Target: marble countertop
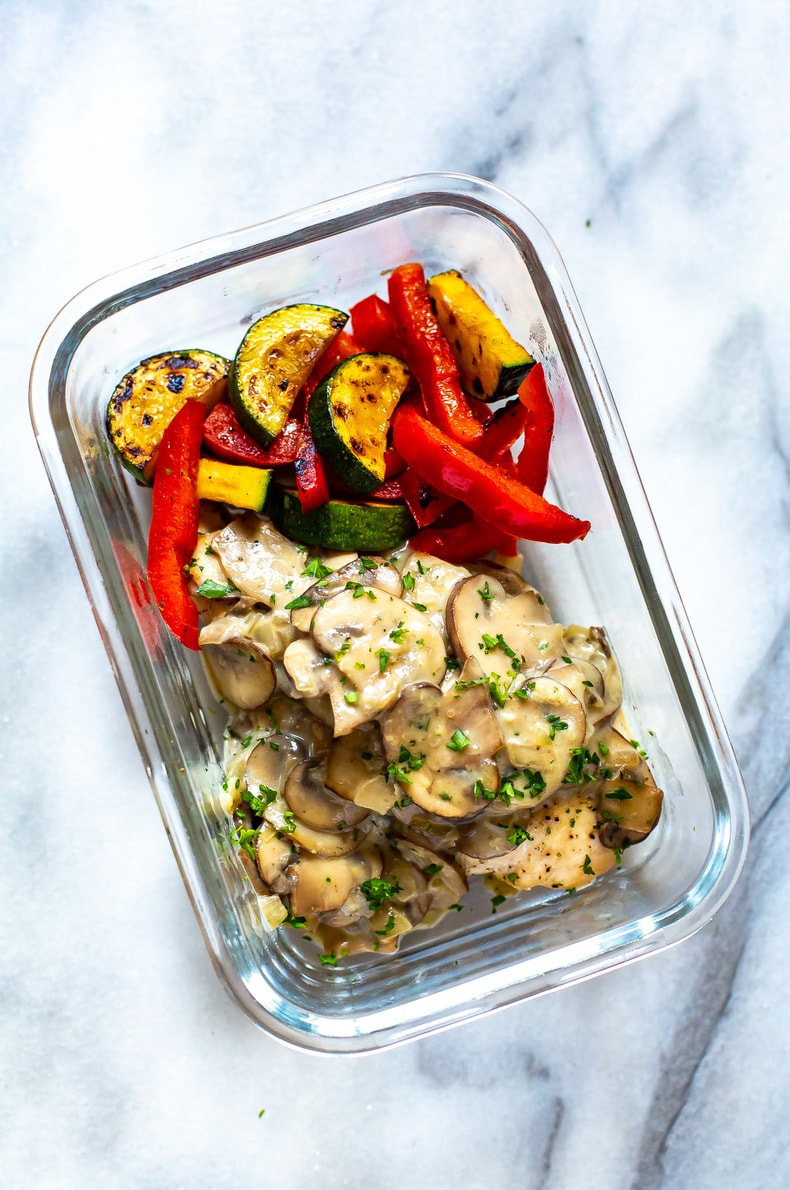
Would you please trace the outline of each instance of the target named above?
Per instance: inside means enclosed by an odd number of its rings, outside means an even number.
[[[373,3],[263,5],[152,0],[31,5],[5,0],[0,48],[0,348],[4,433],[0,435],[5,593],[12,623],[3,635],[3,822],[0,868],[0,1145],[4,1186],[19,1188],[298,1187],[310,1182],[356,1190],[452,1186],[542,1188],[783,1187],[790,1183],[785,1111],[790,1093],[790,932],[783,924],[788,865],[790,721],[785,679],[788,656],[790,401],[788,250],[787,8],[774,0],[750,8],[732,3],[574,4]],[[286,1049],[251,1025],[215,979],[164,832],[30,430],[25,394],[33,352],[51,316],[82,286],[131,262],[389,178],[441,169],[491,178],[531,207],[560,245],[617,402],[695,634],[745,774],[755,830],[739,887],[712,924],[685,944],[609,975],[369,1059],[321,1059]],[[619,1025],[614,1041],[596,1026],[602,1007]]]

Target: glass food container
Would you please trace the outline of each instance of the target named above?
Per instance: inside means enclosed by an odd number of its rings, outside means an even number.
[[[543,227],[519,201],[483,180],[439,173],[394,181],[253,227],[222,235],[99,281],[72,299],[50,325],[38,350],[31,376],[31,413],[39,445],[141,755],[218,976],[248,1015],[276,1038],[308,1050],[337,1053],[370,1051],[403,1042],[599,973],[687,938],[711,918],[734,886],[747,846],[747,808],[741,778],[679,599],[609,390],[560,256]],[[620,662],[625,688],[624,710],[633,734],[647,749],[656,782],[666,791],[661,823],[645,843],[624,853],[622,865],[574,896],[542,889],[512,897],[492,914],[491,896],[474,886],[463,906],[433,929],[409,933],[396,956],[355,956],[333,967],[321,965],[318,950],[290,928],[269,932],[229,836],[233,826],[219,804],[224,713],[210,692],[198,658],[171,639],[151,602],[144,574],[150,493],[125,474],[104,435],[107,400],[121,376],[148,355],[199,346],[231,357],[249,324],[267,310],[303,300],[347,308],[369,292],[385,293],[385,272],[409,259],[422,261],[427,273],[459,268],[545,368],[558,413],[547,498],[593,523],[586,540],[563,546],[524,543],[524,572],[564,624],[604,625]]]

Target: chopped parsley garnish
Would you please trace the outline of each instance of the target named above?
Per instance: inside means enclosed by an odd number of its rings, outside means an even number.
[[[214,581],[216,580],[206,579],[197,589],[196,594],[205,598],[212,599],[217,599],[227,597],[237,593],[238,589],[232,584],[225,584]]]
[[[240,795],[242,800],[256,816],[263,817],[266,807],[273,803],[277,797],[277,790],[262,784],[259,785],[260,797],[247,789],[242,790]]]
[[[492,909],[492,913],[496,913],[499,906],[505,902],[506,898],[503,894],[499,894],[491,898]]]
[[[317,580],[323,579],[333,573],[332,569],[323,564],[319,557],[315,557],[310,559],[302,572],[302,575],[314,578]]]
[[[293,811],[287,810],[283,812],[283,824],[281,828],[282,832],[286,834],[293,834],[296,829],[296,823],[294,819]]]
[[[337,965],[338,957],[333,954],[321,954],[319,957],[322,966],[329,966],[333,967]]]
[[[624,787],[621,786],[614,790],[605,794],[606,799],[617,800],[617,801],[632,800],[633,795],[627,791]]]
[[[549,733],[550,740],[554,740],[557,732],[569,729],[568,728],[568,723],[555,714],[546,714],[546,719],[550,726]]]
[[[379,660],[379,672],[381,673],[385,672],[391,656],[389,652],[382,648],[378,649],[374,654]]]
[[[447,748],[457,752],[461,752],[469,746],[469,739],[462,730],[457,729],[446,744]]]
[[[446,670],[451,672],[460,669],[460,663],[458,659],[454,657],[446,656],[445,659],[445,664]]]
[[[404,590],[409,591],[413,590],[415,585],[415,577],[409,572],[403,574],[402,579]]]
[[[487,654],[499,647],[511,661],[515,670],[520,670],[523,659],[507,644],[501,632],[494,636],[483,633],[479,647]]]
[[[425,866],[422,870],[426,875],[431,876],[438,874],[439,872],[443,870],[444,865],[440,863],[432,863]]]
[[[285,605],[285,610],[293,610],[312,606],[312,600],[306,595],[296,597]]]
[[[373,913],[387,901],[391,899],[402,890],[397,881],[392,881],[382,878],[373,877],[363,882],[360,886],[360,890],[367,901],[370,909]]]
[[[507,838],[508,842],[516,846],[528,840],[532,841],[532,837],[526,829],[518,825],[514,825],[507,834]]]
[[[582,869],[585,875],[594,876],[595,874],[590,857],[586,854],[582,865]]]
[[[478,589],[477,592],[481,599],[486,602],[495,598],[495,595],[489,590],[489,583],[487,580],[482,589]]]
[[[362,573],[373,570],[378,569],[378,563],[371,558],[361,556],[359,559],[359,572]]]
[[[403,627],[403,621],[400,621],[395,629],[390,631],[389,636],[396,644],[402,643],[402,641],[408,630]]]
[[[344,694],[344,699],[346,703],[350,705],[354,705],[358,703],[359,697],[358,692],[354,691],[346,691]]]
[[[412,606],[417,610],[424,613],[427,612],[427,606],[421,603],[413,601]]]

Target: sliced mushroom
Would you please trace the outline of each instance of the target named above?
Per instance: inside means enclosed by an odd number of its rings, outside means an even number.
[[[312,578],[303,574],[306,555],[274,527],[271,522],[251,512],[233,521],[212,538],[212,548],[218,556],[225,572],[238,589],[245,595],[268,606],[282,607],[293,598],[298,597],[312,582]]]
[[[603,845],[598,836],[598,814],[594,796],[580,788],[559,792],[526,818],[520,819],[519,829],[523,832],[523,840],[509,852],[499,857],[477,858],[459,853],[458,859],[467,875],[491,874],[507,880],[516,890],[537,887],[575,889],[583,886],[610,869],[615,861],[614,853]]]
[[[353,555],[351,560],[313,584],[301,594],[301,600],[310,600],[309,605],[292,609],[291,621],[299,631],[308,632],[316,609],[335,595],[348,588],[355,591],[359,588],[372,587],[386,591],[396,596],[401,596],[403,592],[401,576],[395,567],[382,558]]]
[[[215,642],[211,637],[211,633],[219,624],[222,629],[222,621],[216,620],[203,629],[201,636],[201,651],[209,677],[220,696],[241,709],[252,709],[263,705],[273,693],[276,683],[275,667],[271,659],[262,647],[245,637],[221,633],[221,639]]]
[[[596,721],[599,722],[611,715],[621,706],[623,694],[622,681],[618,664],[613,654],[604,629],[599,627],[584,628],[576,625],[571,625],[564,632],[563,653],[577,663],[584,663],[598,671],[603,688],[601,692],[602,706],[596,713]],[[593,680],[593,674],[587,674]]]
[[[342,797],[362,807],[384,814],[390,812],[398,794],[398,786],[388,781],[385,772],[386,763],[382,746],[379,726],[375,721],[360,726],[347,735],[334,740],[329,756],[326,778],[327,786]]]
[[[293,700],[278,694],[269,703],[263,713],[264,720],[270,729],[299,740],[313,753],[322,753],[328,749],[332,737],[331,728],[323,721],[314,715],[304,701]]]
[[[429,904],[425,915],[418,924],[418,928],[428,928],[440,920],[451,906],[459,902],[468,890],[468,885],[463,873],[456,863],[447,855],[416,844],[400,835],[390,840],[392,848],[424,874],[427,880],[427,889]]]
[[[305,758],[305,746],[297,739],[277,733],[272,733],[255,747],[249,755],[244,772],[244,781],[248,790],[256,796],[263,790],[282,792],[289,772]]]
[[[447,603],[447,625],[453,649],[460,659],[475,657],[488,677],[500,678],[505,689],[519,673],[540,671],[549,667],[561,653],[563,626],[551,622],[545,605],[536,591],[529,586],[517,596],[508,596],[498,579],[481,573],[461,581],[453,591]]]
[[[463,827],[459,832],[456,846],[460,857],[467,857],[472,860],[488,860],[500,857],[514,850],[516,843],[509,839],[509,835],[513,835],[514,818],[511,810],[510,821],[504,822],[483,817]]]
[[[535,590],[522,576],[521,573],[506,565],[488,560],[467,564],[472,574],[493,577],[501,584],[507,595],[512,596]],[[550,617],[547,608],[545,613]]]
[[[643,841],[657,825],[661,813],[663,798],[662,791],[657,787],[647,762],[634,745],[618,732],[610,730],[599,737],[597,749],[601,757],[600,771],[605,774],[598,791],[598,809],[601,820],[599,835],[602,845],[619,851]]]
[[[460,581],[469,575],[468,569],[419,552],[414,552],[407,555],[400,563],[404,577],[408,600],[425,608],[425,613],[435,627],[446,640],[447,636],[445,613],[449,596]]]
[[[341,830],[359,825],[368,817],[369,811],[343,799],[326,787],[324,779],[325,767],[323,759],[314,757],[298,764],[292,769],[285,783],[284,798],[296,817],[307,826],[323,831]]]
[[[514,769],[539,773],[545,783],[540,795],[547,797],[558,789],[567,773],[573,752],[584,744],[587,724],[582,705],[565,685],[548,676],[529,679],[520,692],[524,697],[508,696],[503,707],[496,708],[496,715],[509,761]]]
[[[272,891],[282,895],[288,894],[294,886],[294,873],[291,869],[295,855],[295,850],[291,842],[282,836],[269,824],[264,823],[259,830],[256,843],[256,859],[259,872],[264,882]]]
[[[308,916],[340,909],[354,890],[367,880],[381,872],[382,866],[381,856],[376,848],[371,847],[348,853],[339,857],[326,857],[318,855],[301,855],[295,870],[295,882],[290,897],[290,913],[295,916]]]
[[[329,694],[334,715],[336,737],[344,735],[373,718],[393,703],[404,686],[420,680],[441,681],[445,670],[445,649],[442,637],[423,615],[404,601],[383,591],[368,587],[361,598],[355,598],[356,590],[344,590],[319,607],[312,621],[312,641],[296,641],[285,651],[284,665],[301,695]]]
[[[347,855],[360,846],[373,831],[374,823],[369,816],[359,825],[352,828],[327,830],[311,827],[296,816],[282,796],[278,796],[265,807],[264,814],[267,822],[281,834],[306,852],[323,857],[335,858]]]
[[[446,695],[436,686],[423,683],[406,688],[393,708],[380,719],[385,754],[405,792],[418,807],[441,818],[464,819],[481,813],[485,804],[483,789],[497,790],[499,777],[498,769],[493,757],[502,742],[485,685],[470,684],[468,679]]]

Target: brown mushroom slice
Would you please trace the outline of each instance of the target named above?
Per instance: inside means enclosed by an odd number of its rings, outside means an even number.
[[[219,695],[241,709],[252,709],[263,705],[273,693],[276,683],[275,667],[271,659],[261,647],[247,638],[240,636],[230,636],[216,643],[201,638],[201,651],[208,674]],[[207,629],[213,629],[219,621],[214,621]]]
[[[418,924],[417,928],[428,928],[439,920],[453,904],[457,904],[468,891],[468,884],[462,871],[450,857],[414,843],[410,840],[398,835],[390,840],[392,848],[398,852],[402,857],[421,871],[427,879],[429,904],[426,914]]]
[[[647,838],[658,822],[661,812],[663,797],[662,791],[657,787],[651,777],[649,781],[640,782],[617,778],[605,781],[601,784],[598,795],[598,810],[603,820],[599,832],[600,841],[604,846],[617,850],[638,844]]]
[[[474,574],[496,578],[503,588],[506,594],[510,596],[518,595],[531,590],[537,595],[535,589],[522,577],[521,573],[509,566],[489,560],[479,562],[467,564],[469,570]],[[547,617],[549,614],[547,608],[546,610]],[[543,600],[541,595],[538,600]]]
[[[290,897],[290,911],[293,916],[307,916],[339,910],[348,899],[354,889],[358,888],[364,881],[380,873],[382,868],[381,857],[376,848],[370,847],[333,857],[304,853],[295,867],[295,882]]]
[[[371,833],[374,825],[370,817],[356,827],[344,829],[323,830],[308,826],[297,817],[281,795],[264,807],[265,819],[282,835],[308,853],[325,857],[341,857],[348,854],[360,846]]]
[[[524,689],[525,697],[509,697],[502,708],[496,708],[496,715],[509,761],[514,769],[539,773],[546,784],[541,796],[546,797],[559,788],[567,772],[573,751],[583,745],[587,727],[584,709],[579,701],[566,686],[548,676],[529,679]]]
[[[283,794],[290,809],[299,820],[307,826],[322,831],[335,831],[357,826],[368,817],[369,811],[343,799],[326,787],[324,780],[324,759],[312,757],[294,766],[286,779]]]
[[[299,631],[309,632],[316,608],[348,587],[352,589],[372,587],[386,591],[398,597],[403,594],[403,583],[399,572],[392,564],[377,556],[354,557],[306,589],[301,595],[300,600],[310,600],[309,605],[291,610],[291,621]]]
[[[574,889],[582,887],[610,869],[615,862],[615,854],[603,845],[598,836],[599,817],[594,795],[587,790],[575,788],[561,791],[519,822],[524,835],[523,841],[504,856],[485,859],[463,858],[463,866],[468,875],[496,875],[517,889],[527,889],[535,887]]]
[[[434,556],[414,551],[406,557],[402,572],[405,578],[409,601],[425,608],[425,613],[431,622],[443,636],[447,638],[446,611],[448,599],[459,582],[469,575],[469,569],[442,560]]]
[[[370,587],[365,589],[367,597],[355,598],[356,590],[344,590],[321,606],[314,616],[311,629],[313,641],[328,662],[319,675],[315,656],[302,646],[311,642],[296,642],[285,651],[284,664],[300,692],[313,694],[317,686],[330,697],[335,720],[335,736],[345,735],[363,722],[367,722],[394,703],[403,687],[420,680],[441,681],[445,671],[445,645],[440,634],[421,613],[402,600],[384,591]]]
[[[565,629],[563,652],[574,661],[586,662],[599,672],[603,686],[602,700],[603,706],[598,717],[599,721],[613,714],[621,706],[623,695],[622,680],[617,662],[612,652],[605,630],[599,627],[584,628],[577,625],[572,625]]]
[[[304,700],[295,700],[277,694],[269,703],[265,713],[269,722],[276,730],[285,735],[292,736],[303,742],[312,753],[325,752],[329,747],[332,738],[331,727],[311,712]]]
[[[493,820],[485,816],[463,827],[459,831],[456,848],[459,865],[467,871],[466,860],[487,860],[505,855],[514,850],[516,843],[510,841],[509,836],[513,828],[513,813],[511,809],[510,814],[511,820],[507,823]]]
[[[300,740],[277,733],[272,733],[252,750],[247,759],[244,772],[244,782],[250,792],[257,795],[261,789],[281,792],[289,770],[305,758],[305,748]]]
[[[359,806],[385,815],[391,810],[398,795],[398,786],[388,781],[384,772],[385,762],[379,727],[375,721],[358,727],[348,734],[333,741],[329,755],[326,777],[326,785],[336,793]]]
[[[294,883],[294,873],[291,869],[296,851],[290,841],[282,836],[269,824],[264,823],[259,830],[256,842],[256,860],[258,869],[265,884],[274,892],[284,895],[290,892]]]
[[[298,548],[277,530],[270,521],[254,513],[250,513],[233,521],[212,538],[212,548],[218,556],[225,572],[233,583],[245,595],[266,605],[280,607],[303,592],[312,582],[311,577],[303,574],[306,558],[305,550]]]
[[[393,767],[394,774],[413,803],[425,811],[443,818],[464,819],[481,813],[484,807],[481,786],[496,790],[500,774],[492,756],[501,745],[501,737],[491,710],[485,686],[470,686],[447,695],[431,684],[422,683],[406,688],[396,704],[381,720],[385,756]]]
[[[214,584],[217,590],[228,588],[226,598],[232,598],[238,595],[238,591],[234,584],[230,581],[212,544],[214,537],[222,526],[207,530],[201,522],[198,532],[197,542],[191,559],[186,567],[186,571],[190,590],[193,596],[203,583],[210,582]]]
[[[465,579],[456,586],[447,603],[447,626],[453,648],[457,656],[463,660],[474,656],[488,677],[504,678],[547,668],[561,654],[563,626],[551,622],[545,605],[536,591],[529,587],[518,595],[509,597],[496,577],[481,574]]]

